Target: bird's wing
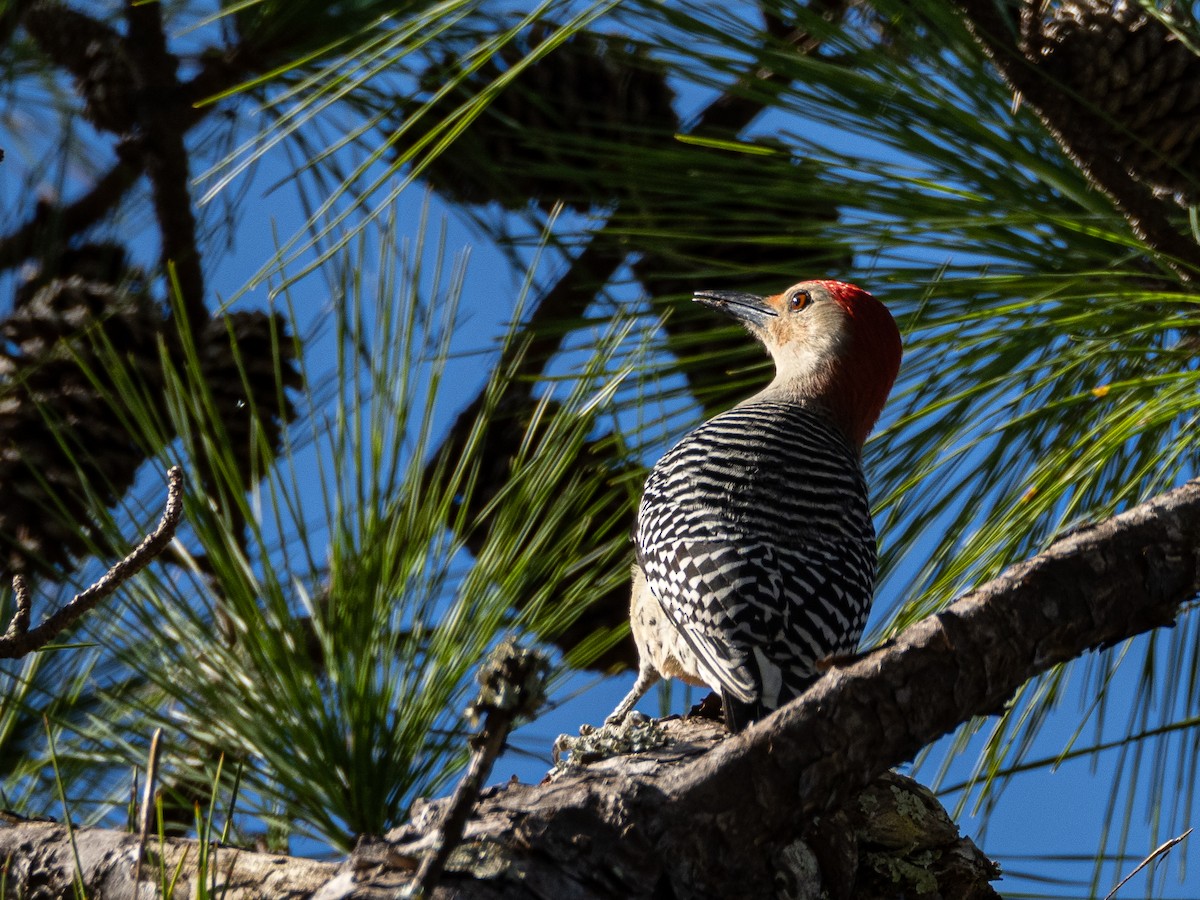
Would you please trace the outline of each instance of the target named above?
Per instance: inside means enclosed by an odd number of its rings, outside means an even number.
[[[651,591],[701,662],[704,681],[743,702],[763,701],[772,708],[789,698],[815,677],[815,661],[858,640],[869,603],[874,571],[874,543],[861,476],[830,505],[822,474],[808,469],[803,455],[781,461],[772,441],[763,442],[771,457],[763,458],[755,448],[723,446],[720,454],[712,453],[705,428],[720,427],[719,417],[691,434],[665,456],[648,479],[639,510],[637,537],[638,557]],[[858,474],[857,460],[850,456],[848,466]]]
[[[746,644],[737,639],[738,590],[749,573],[734,547],[727,542],[677,541],[660,541],[652,549],[639,553],[639,561],[646,575],[649,589],[697,657],[704,681],[715,689],[723,689],[743,702],[752,702],[760,696],[761,687],[754,667],[750,664]]]

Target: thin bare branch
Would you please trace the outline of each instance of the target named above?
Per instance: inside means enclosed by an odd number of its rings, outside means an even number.
[[[114,565],[96,582],[31,630],[27,627],[15,634],[13,624],[0,641],[0,658],[18,658],[43,647],[109,596],[122,584],[142,569],[164,549],[173,537],[182,515],[183,485],[182,470],[173,466],[168,472],[168,496],[162,518],[155,529],[126,557]]]
[[[13,579],[13,587],[16,605],[16,610],[5,634],[3,639],[13,638],[25,634],[28,630],[31,613],[31,592],[23,575],[15,575]]]
[[[1178,844],[1185,840],[1192,832],[1193,828],[1188,828],[1184,833],[1163,843],[1154,850],[1107,894],[1104,900],[1113,900],[1122,887],[1137,875],[1141,870],[1167,853]]]

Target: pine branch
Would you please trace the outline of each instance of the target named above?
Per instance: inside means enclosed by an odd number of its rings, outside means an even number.
[[[183,137],[217,107],[204,101],[233,87],[263,63],[242,45],[206,49],[199,54],[203,61],[200,70],[187,82],[172,81],[170,109],[160,108],[162,86],[158,65],[174,73],[179,61],[166,51],[165,43],[152,40],[155,33],[162,35],[156,4],[133,4],[130,35],[149,36],[152,46],[134,42],[142,80],[154,86],[148,99],[143,98],[139,133],[121,134],[116,147],[117,160],[86,193],[68,204],[39,204],[29,220],[0,235],[0,269],[14,268],[37,254],[47,240],[63,244],[112,213],[144,174],[155,176],[156,209],[163,232],[163,259],[187,260],[189,248],[195,252],[195,224],[187,188],[187,159]],[[53,63],[71,72],[85,72],[90,61],[84,57],[88,46],[77,41],[54,48]],[[50,31],[64,8],[55,3],[38,0],[8,10],[0,22],[12,27],[26,15],[45,9]],[[195,269],[177,265],[186,300],[203,300],[203,279],[197,254]],[[72,9],[72,20],[87,21],[88,17]],[[190,317],[197,318],[199,306],[190,305]],[[194,331],[203,320],[192,321]]]
[[[786,85],[790,79],[783,80],[779,73],[765,66],[755,68],[740,79],[737,84],[708,105],[700,114],[693,129],[693,134],[720,132],[737,135],[765,110],[764,101],[748,89],[770,84]],[[821,48],[821,38],[801,29],[792,29],[764,6],[763,15],[766,32],[774,39],[790,46],[803,55],[812,55]],[[845,0],[817,0],[809,5],[829,22],[835,21],[843,17],[850,3]]]
[[[1172,224],[1169,213],[1177,209],[1172,203],[1155,197],[1151,190],[1133,178],[1113,156],[1112,149],[1095,140],[1084,116],[1079,116],[1078,103],[1040,70],[1036,52],[1021,39],[1022,28],[1016,14],[1018,4],[999,3],[994,0],[957,0],[956,5],[964,17],[968,28],[1005,79],[1024,102],[1036,111],[1049,131],[1094,186],[1109,197],[1138,237],[1167,259],[1180,277],[1188,281],[1194,280],[1200,270],[1200,244]],[[1039,14],[1027,7],[1022,14],[1029,16]]]
[[[607,758],[557,774],[540,785],[511,784],[484,791],[434,896],[468,898],[516,895],[564,898],[768,896],[811,864],[819,869],[824,886],[836,884],[848,854],[828,834],[843,834],[862,802],[846,804],[869,784],[870,806],[901,789],[920,804],[920,788],[877,776],[972,717],[994,714],[1022,683],[1065,661],[1175,621],[1181,607],[1200,591],[1200,483],[1199,479],[1054,544],[846,667],[832,671],[793,703],[734,738],[723,736],[712,723],[666,722],[663,742],[636,754],[614,734]],[[365,843],[337,870],[298,860],[275,866],[274,894],[291,888],[297,896],[393,896],[408,883],[444,819],[445,800],[416,806],[413,821],[381,842]],[[23,864],[23,858],[50,851],[34,839],[35,832],[64,852],[65,829],[29,822],[0,830],[0,853],[11,854],[13,879],[40,868]],[[941,858],[974,859],[969,869],[983,885],[944,887],[943,896],[994,897],[985,882],[995,874],[970,843],[957,838],[949,821],[940,821]],[[135,843],[136,836],[93,831],[77,840]],[[89,887],[112,883],[111,865],[84,878]],[[116,853],[94,853],[94,860],[130,858]]]
[[[145,136],[143,162],[153,189],[154,205],[161,235],[161,253],[164,270],[173,265],[183,309],[194,334],[200,334],[208,318],[200,253],[196,239],[196,224],[189,187],[188,154],[183,137],[192,125],[190,111],[183,103],[184,90],[178,79],[178,59],[168,51],[163,25],[161,4],[127,1],[128,38],[125,44],[132,63],[136,88],[138,123]]]
[[[174,535],[182,514],[182,472],[177,466],[168,471],[168,496],[162,517],[156,528],[127,556],[115,564],[96,582],[53,613],[35,628],[29,629],[31,598],[24,579],[19,575],[14,580],[17,609],[5,633],[0,639],[0,659],[21,657],[41,648],[74,624],[163,551]]]
[[[0,237],[0,269],[14,268],[33,256],[48,238],[65,237],[81,233],[96,223],[115,208],[141,176],[140,166],[126,161],[127,157],[137,158],[137,152],[121,153],[118,160],[88,191],[70,203],[63,205],[40,203],[29,220]]]

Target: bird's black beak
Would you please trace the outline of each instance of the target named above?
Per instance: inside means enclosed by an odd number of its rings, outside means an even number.
[[[768,305],[766,298],[748,293],[733,291],[696,291],[693,298],[694,301],[721,311],[746,324],[764,327],[771,318],[778,316],[777,312]]]

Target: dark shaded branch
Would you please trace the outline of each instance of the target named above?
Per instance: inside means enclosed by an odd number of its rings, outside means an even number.
[[[723,132],[736,135],[749,125],[765,108],[764,100],[755,94],[755,90],[766,84],[785,85],[791,81],[768,67],[756,67],[710,104],[701,112],[693,128],[693,133]],[[767,34],[773,39],[789,45],[802,55],[811,55],[820,49],[820,38],[803,29],[792,29],[772,13],[764,11],[764,23]],[[844,0],[815,0],[809,6],[830,22],[843,16],[849,4]]]
[[[233,87],[255,69],[254,55],[237,46],[223,50],[213,49],[203,52],[204,64],[192,79],[181,85],[173,80],[171,110],[158,110],[160,86],[152,88],[148,111],[154,131],[160,118],[166,131],[160,142],[177,155],[173,172],[168,159],[166,171],[159,172],[168,188],[167,207],[159,211],[156,189],[156,212],[167,217],[171,235],[164,226],[164,259],[183,259],[171,254],[194,245],[194,221],[188,195],[186,207],[182,202],[187,190],[187,157],[181,154],[184,134],[216,108],[215,104],[196,105]],[[85,194],[65,205],[40,204],[29,220],[0,236],[0,269],[12,268],[37,255],[47,238],[62,243],[92,226],[115,209],[135,183],[147,172],[147,150],[143,136],[129,134],[122,136],[117,146],[117,160]],[[149,68],[152,84],[159,84],[152,60],[165,52],[165,43],[143,60]],[[67,70],[79,69],[85,60],[64,58],[56,61]],[[201,275],[198,293],[194,282],[186,292],[203,298],[203,280]],[[167,59],[173,73],[177,65],[168,53]],[[36,3],[27,3],[21,10],[36,7]],[[176,265],[182,282],[186,273]],[[6,21],[17,22],[15,12]],[[195,270],[188,276],[195,282]]]
[[[1175,271],[1186,280],[1194,280],[1200,272],[1200,245],[1173,225],[1168,214],[1174,205],[1157,199],[1149,189],[1135,180],[1114,157],[1111,149],[1094,140],[1090,129],[1079,124],[1082,120],[1076,115],[1078,102],[1036,66],[1036,60],[1023,52],[1016,12],[1022,4],[982,0],[956,0],[956,5],[963,15],[969,29],[1007,82],[1037,113],[1050,132],[1095,187],[1109,196],[1137,236],[1161,254],[1175,261]]]
[[[125,161],[127,156],[137,157],[136,152],[123,155],[88,191],[75,200],[65,205],[39,204],[31,219],[0,238],[0,269],[14,268],[35,255],[47,236],[68,236],[80,233],[97,222],[114,209],[142,174],[139,166]]]
[[[37,0],[7,0],[6,4],[0,8],[0,47],[7,46],[12,39],[12,35],[29,9]]]
[[[163,551],[174,535],[182,514],[182,472],[177,466],[168,471],[168,497],[162,518],[156,527],[131,553],[114,565],[97,581],[47,618],[35,628],[29,630],[29,597],[22,578],[14,578],[14,589],[17,596],[17,610],[5,634],[0,639],[0,658],[18,658],[43,647],[94,608]]]
[[[154,205],[160,228],[162,261],[165,270],[173,264],[184,311],[194,334],[199,334],[208,318],[200,255],[196,240],[196,225],[189,188],[188,157],[184,136],[191,125],[191,111],[184,101],[184,93],[177,76],[178,59],[168,51],[162,20],[161,4],[127,0],[126,15],[128,26],[127,50],[133,63],[138,101],[138,121],[144,136],[142,161],[153,188]]]

